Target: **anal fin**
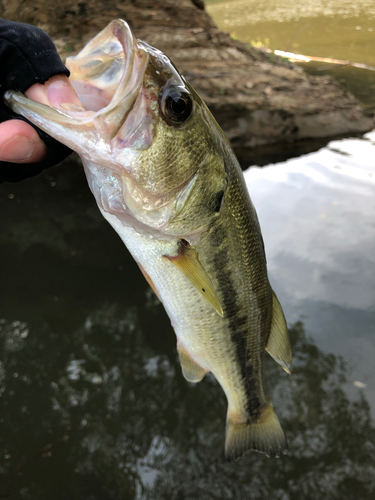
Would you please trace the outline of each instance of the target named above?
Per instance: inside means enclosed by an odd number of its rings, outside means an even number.
[[[269,457],[279,457],[286,452],[288,447],[286,438],[276,414],[271,403],[264,410],[255,422],[242,422],[228,410],[225,446],[225,456],[226,460],[235,460],[239,458],[247,451],[256,451],[264,454]]]
[[[201,381],[207,372],[207,370],[203,369],[199,364],[194,361],[184,348],[178,343],[177,347],[179,355],[180,362],[183,374],[186,380],[193,383],[197,383]]]
[[[273,293],[273,314],[270,335],[267,343],[266,350],[277,363],[281,365],[286,372],[290,374],[292,367],[292,354],[288,330],[284,314],[281,306],[274,292]]]

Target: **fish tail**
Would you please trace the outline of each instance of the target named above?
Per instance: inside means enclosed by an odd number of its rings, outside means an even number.
[[[239,459],[245,452],[252,450],[260,452],[270,457],[279,457],[281,453],[285,453],[288,447],[286,438],[276,414],[270,402],[255,422],[241,422],[239,418],[228,410],[225,446],[225,457],[227,461]]]

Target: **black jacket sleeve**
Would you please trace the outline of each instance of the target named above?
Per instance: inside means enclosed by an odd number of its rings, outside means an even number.
[[[44,83],[51,77],[58,74],[64,74],[69,76],[69,71],[62,62],[52,41],[48,35],[39,28],[29,25],[0,19],[0,122],[16,118],[30,123],[28,120],[14,113],[4,104],[3,97],[4,92],[11,89],[23,92],[36,83]],[[17,181],[38,174],[44,169],[60,162],[70,154],[71,150],[58,142],[31,124],[45,143],[48,149],[48,156],[41,162],[30,164],[20,164],[0,161],[0,181]]]

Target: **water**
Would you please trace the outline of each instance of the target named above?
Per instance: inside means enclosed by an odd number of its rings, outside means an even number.
[[[318,57],[336,59],[366,64],[375,68],[375,3],[371,0],[328,0],[324,1],[308,0],[299,3],[292,0],[208,0],[207,9],[221,29],[246,42],[272,49]],[[301,65],[311,74],[330,74],[353,93],[368,110],[375,110],[375,72],[351,67],[313,62]]]
[[[0,185],[0,265],[1,287],[0,322],[0,497],[15,500],[169,500],[256,499],[298,500],[335,499],[372,500],[375,496],[375,305],[375,218],[375,132],[362,139],[335,141],[318,152],[275,165],[247,170],[245,176],[263,229],[271,281],[286,311],[293,348],[294,370],[290,377],[271,359],[266,360],[267,387],[289,440],[290,453],[277,461],[252,452],[236,463],[225,463],[223,454],[226,401],[222,391],[211,375],[195,386],[184,381],[176,354],[175,337],[168,318],[117,235],[101,217],[78,163],[67,163],[21,183]]]
[[[315,153],[265,168],[251,168],[246,173],[247,183],[260,218],[267,249],[268,267],[271,280],[284,306],[285,313],[291,323],[302,318],[306,329],[324,351],[339,354],[350,364],[349,384],[362,390],[375,416],[375,282],[375,254],[373,250],[375,241],[375,132],[371,132],[362,139],[349,139],[331,142],[327,147]],[[271,204],[268,200],[278,200]]]

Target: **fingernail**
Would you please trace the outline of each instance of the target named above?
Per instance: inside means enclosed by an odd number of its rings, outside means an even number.
[[[25,137],[16,135],[4,144],[0,150],[0,161],[9,161],[13,162],[18,161],[25,160],[31,157],[34,151],[35,145],[34,141]]]
[[[50,104],[54,107],[59,107],[61,103],[67,103],[67,102],[71,103],[80,104],[80,103],[75,93],[69,85],[63,81],[59,80],[56,80],[49,85],[47,91],[48,97]]]

